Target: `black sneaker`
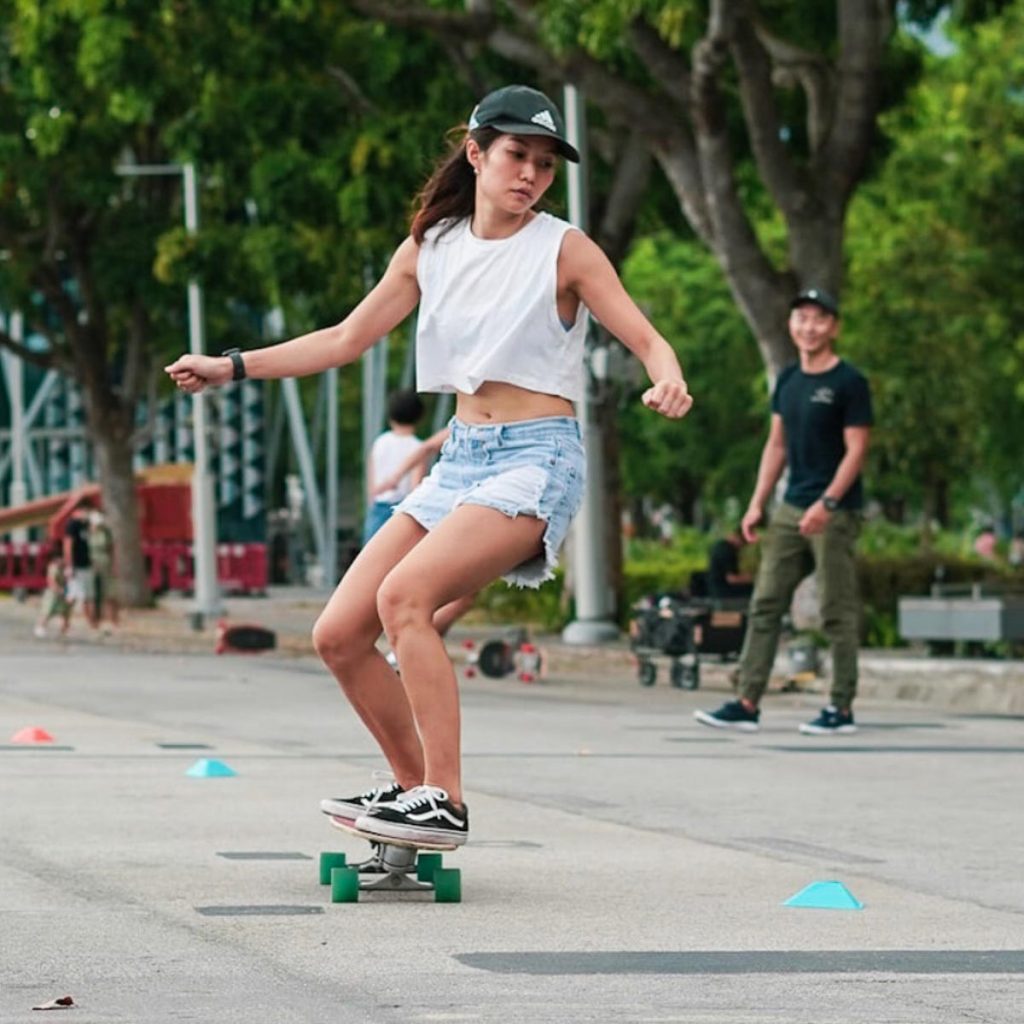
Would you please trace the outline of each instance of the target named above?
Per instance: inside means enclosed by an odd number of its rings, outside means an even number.
[[[835,706],[829,705],[822,709],[817,718],[810,722],[803,723],[798,727],[801,733],[809,735],[823,735],[852,734],[857,731],[853,716],[852,711],[840,712]]]
[[[326,798],[319,803],[323,813],[353,821],[371,808],[391,803],[405,792],[395,780],[373,788],[362,794],[347,798]]]
[[[387,804],[377,804],[356,820],[355,828],[379,837],[384,841],[390,838],[416,843],[463,845],[468,837],[468,812],[466,808],[456,809],[445,790],[435,786],[423,785],[406,792],[397,801]]]
[[[759,708],[751,711],[739,699],[727,702],[713,712],[708,712],[701,710],[695,711],[694,716],[698,722],[717,728],[726,729],[734,729],[744,731],[757,731],[759,727],[759,721],[760,713]]]

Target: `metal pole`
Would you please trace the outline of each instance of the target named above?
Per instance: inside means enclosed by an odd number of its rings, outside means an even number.
[[[563,630],[562,638],[565,643],[580,645],[598,643],[617,638],[619,631],[612,618],[612,602],[608,578],[604,527],[608,515],[604,501],[604,474],[602,433],[595,414],[593,389],[593,377],[588,364],[584,397],[577,405],[577,413],[586,453],[587,480],[583,501],[573,528],[571,569],[574,581],[576,619]],[[574,85],[565,85],[564,102],[568,140],[581,152],[580,164],[567,163],[569,220],[585,232],[588,226],[587,208],[588,154],[585,119],[585,105],[582,93]]]
[[[25,482],[25,454],[24,381],[22,359],[15,353],[3,350],[4,365],[11,410],[11,430],[12,478],[9,490],[9,503],[11,507],[23,504],[27,499],[27,490]],[[14,342],[23,342],[23,320],[20,312],[14,310],[9,317],[9,333]],[[12,540],[19,543],[27,541],[27,528],[19,528],[11,533]]]
[[[338,565],[337,552],[339,485],[339,442],[338,433],[339,369],[335,366],[329,368],[326,373],[327,410],[326,421],[326,443],[325,528],[326,540],[323,564],[324,584],[327,589],[333,589],[338,581]]]
[[[195,610],[201,625],[202,617],[220,615],[221,607],[218,589],[216,559],[216,514],[213,479],[210,470],[207,427],[206,394],[198,393],[192,396],[194,463],[192,490],[193,543]],[[188,281],[188,309],[190,352],[201,355],[204,350],[202,294],[198,281],[193,278]],[[194,163],[186,163],[180,167],[183,178],[186,231],[191,235],[197,234],[199,223],[198,195]]]
[[[327,537],[312,451],[307,433],[297,381],[294,377],[281,380],[282,394],[285,404],[295,453],[297,457],[316,547],[319,565],[322,571],[326,563]]]

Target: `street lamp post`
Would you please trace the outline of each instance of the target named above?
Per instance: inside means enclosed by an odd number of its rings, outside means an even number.
[[[7,384],[11,414],[11,457],[12,479],[9,489],[9,505],[13,507],[24,503],[27,499],[27,489],[25,481],[26,427],[24,409],[24,381],[22,361],[19,356],[5,349],[0,354]],[[15,311],[10,314],[7,326],[11,338],[20,344],[23,340],[23,320],[21,312]],[[28,536],[26,528],[19,528],[11,534],[14,542],[25,542]]]
[[[576,619],[565,627],[561,638],[568,644],[583,645],[603,642],[616,638],[619,632],[612,616],[612,604],[608,576],[604,529],[607,512],[605,497],[602,432],[595,414],[593,389],[596,366],[588,365],[583,399],[577,405],[577,414],[585,447],[587,472],[584,498],[573,529],[572,565]],[[574,85],[565,85],[564,101],[568,139],[581,153],[580,164],[567,164],[569,211],[569,220],[583,231],[587,230],[587,151],[583,96]]]
[[[192,484],[193,560],[195,606],[194,610],[196,626],[201,627],[205,618],[218,616],[222,611],[217,581],[216,560],[216,513],[208,444],[206,395],[202,392],[192,394],[194,463]],[[198,193],[194,163],[181,164],[134,164],[117,166],[117,174],[124,176],[181,176],[184,195],[184,219],[186,231],[193,236],[198,232],[199,220]],[[188,316],[190,353],[204,354],[204,332],[201,285],[194,277],[188,280]]]

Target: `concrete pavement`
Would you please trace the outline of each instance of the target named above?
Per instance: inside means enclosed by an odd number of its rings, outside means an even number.
[[[416,1022],[878,1022],[1019,1021],[1024,1000],[1024,829],[1019,812],[1024,744],[1021,718],[870,698],[859,703],[860,734],[823,740],[799,736],[795,726],[818,709],[819,695],[772,695],[756,735],[719,734],[696,725],[691,711],[723,699],[724,681],[712,671],[698,693],[636,686],[625,652],[599,659],[581,657],[538,686],[476,678],[464,682],[464,761],[474,840],[447,862],[463,871],[463,903],[439,906],[420,897],[374,896],[354,905],[332,905],[317,881],[316,856],[326,848],[361,855],[365,844],[332,831],[315,809],[319,796],[360,790],[380,758],[320,665],[302,653],[217,658],[200,644],[134,644],[130,628],[115,641],[34,642],[17,614],[0,616],[0,1024],[30,1019],[33,1005],[71,993],[77,1022]],[[866,905],[863,911],[795,910],[781,904],[804,885],[838,878]],[[238,771],[236,779],[192,779],[184,773],[197,757],[220,758]],[[42,725],[55,736],[54,748],[14,746],[5,740],[26,725]]]

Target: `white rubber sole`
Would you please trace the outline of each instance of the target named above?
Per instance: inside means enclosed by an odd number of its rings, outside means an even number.
[[[805,735],[851,735],[857,732],[857,725],[847,725],[838,727],[834,729],[819,727],[804,723],[799,726],[799,732]]]
[[[468,838],[467,834],[460,835],[448,832],[433,832],[389,822],[382,822],[372,818],[360,817],[353,825],[362,834],[385,843],[389,841],[421,845],[434,845],[441,844],[456,847],[465,844]]]
[[[754,732],[759,731],[759,723],[753,722],[724,722],[716,718],[710,713],[698,710],[694,712],[694,718],[702,724],[724,730],[732,730],[746,732]]]

